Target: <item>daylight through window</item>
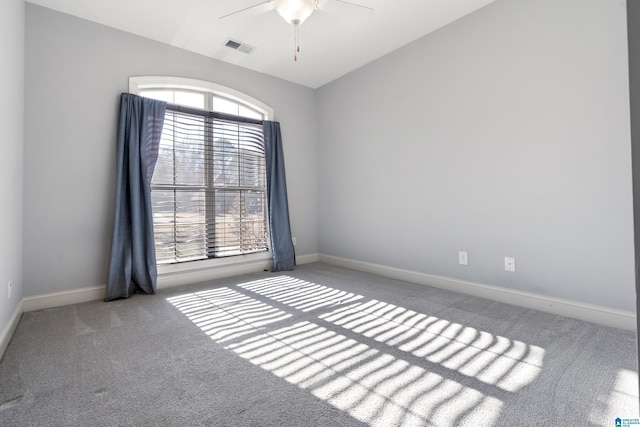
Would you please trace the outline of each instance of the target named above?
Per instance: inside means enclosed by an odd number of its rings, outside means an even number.
[[[262,125],[263,113],[249,105],[208,92],[189,89],[148,88],[138,90],[141,96],[164,100],[168,103],[157,163],[152,181],[151,192],[157,264],[176,263],[268,251],[267,241],[265,155]]]

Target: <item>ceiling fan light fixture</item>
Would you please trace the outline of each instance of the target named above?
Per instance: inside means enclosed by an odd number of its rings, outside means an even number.
[[[312,13],[316,7],[315,0],[276,0],[274,6],[277,13],[288,23],[292,25],[301,25]]]

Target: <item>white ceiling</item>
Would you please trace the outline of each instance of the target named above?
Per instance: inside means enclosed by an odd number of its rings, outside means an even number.
[[[366,8],[349,5],[336,0],[322,0],[319,7],[300,27],[300,53],[294,62],[294,27],[288,24],[273,10],[257,14],[253,13],[260,7],[222,19],[220,17],[256,4],[261,4],[260,0],[29,0],[30,2],[227,62],[313,88],[319,87],[396,49],[494,1],[490,0],[348,0],[375,9],[369,13]],[[225,41],[230,38],[256,48],[251,54],[245,54],[224,46]]]

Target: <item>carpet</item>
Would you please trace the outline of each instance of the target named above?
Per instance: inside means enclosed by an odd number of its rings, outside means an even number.
[[[160,290],[156,296],[135,295],[129,299],[106,303],[97,301],[24,314],[0,364],[0,425],[15,426],[422,426],[615,426],[614,418],[638,418],[638,383],[635,333],[424,286],[318,263],[299,266],[294,272],[276,273],[265,272]]]

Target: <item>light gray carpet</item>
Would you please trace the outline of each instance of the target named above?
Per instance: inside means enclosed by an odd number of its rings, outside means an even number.
[[[320,264],[310,264],[289,273],[263,273],[163,290],[156,296],[138,296],[110,303],[94,302],[24,314],[0,364],[0,426],[152,426],[169,425],[192,426],[533,426],[614,426],[613,419],[639,417],[635,334],[450,292]]]

